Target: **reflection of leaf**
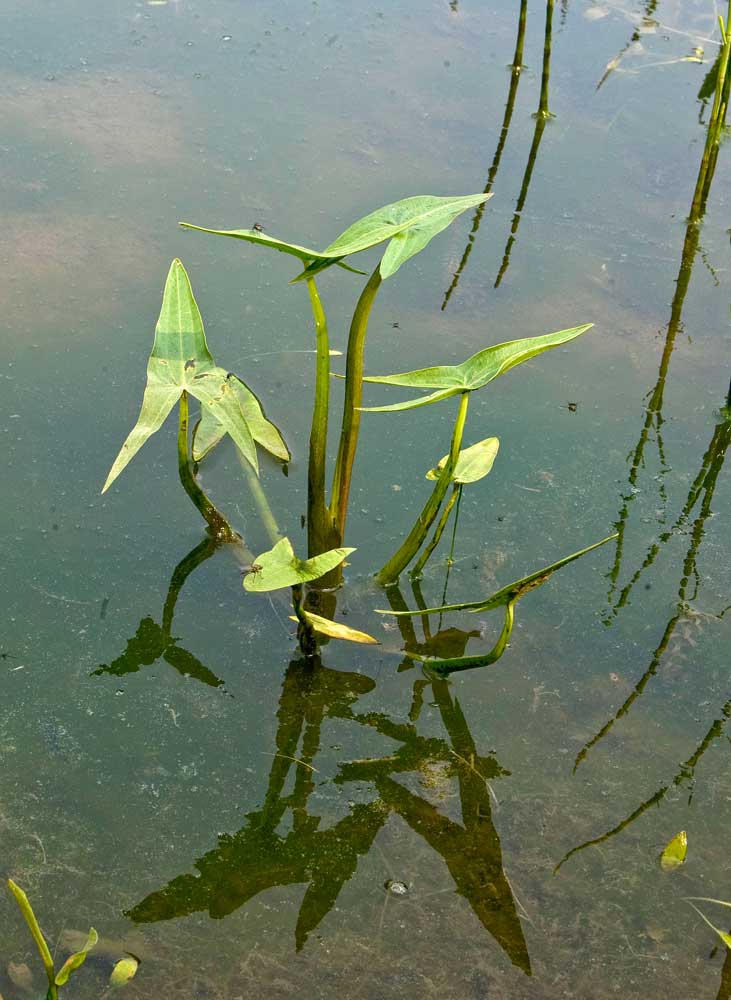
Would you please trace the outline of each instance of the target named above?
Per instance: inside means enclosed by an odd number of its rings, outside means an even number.
[[[663,871],[674,871],[685,862],[687,850],[687,836],[686,831],[682,831],[672,838],[663,851],[660,858],[660,864]]]
[[[257,557],[251,572],[244,578],[243,585],[247,591],[261,593],[310,582],[323,576],[344,561],[347,556],[355,550],[354,548],[339,548],[333,549],[307,560],[301,560],[296,557],[289,539],[284,537],[272,549]]]
[[[71,974],[79,968],[85,961],[88,953],[98,942],[98,934],[94,927],[90,928],[86,942],[80,950],[69,956],[55,977],[55,985],[62,986],[66,984]]]
[[[193,295],[188,276],[181,262],[177,259],[172,262],[165,286],[162,306],[156,329],[152,353],[148,362],[147,379],[141,410],[137,422],[125,441],[109,473],[101,493],[106,491],[151,435],[159,429],[183,393],[187,392],[206,406],[231,437],[253,467],[258,470],[255,445],[237,397],[233,391],[225,370],[216,367],[207,345],[201,315]]]
[[[435,393],[400,403],[384,406],[361,408],[368,412],[386,412],[410,409],[436,402],[460,393],[479,389],[516,366],[546,351],[571,341],[591,328],[594,324],[586,324],[581,326],[545,335],[508,342],[489,347],[477,353],[458,365],[436,366],[394,375],[364,377],[364,381],[381,384],[397,385],[420,389],[436,389]]]
[[[342,623],[331,620],[306,610],[302,609],[301,613],[316,632],[323,634],[329,637],[353,642],[361,644],[379,644],[378,640],[368,634],[350,627]],[[298,621],[297,616],[290,616],[291,620]]]
[[[460,485],[478,481],[488,475],[491,470],[499,448],[499,438],[492,437],[483,440],[471,446],[460,451],[455,467],[452,473],[452,481]],[[441,471],[447,463],[449,456],[445,455],[440,461],[435,469],[431,469],[426,475],[427,479],[434,481],[438,480]]]
[[[492,610],[511,604],[520,599],[527,593],[546,582],[555,571],[617,537],[615,533],[608,537],[512,583],[498,591],[490,597],[484,600],[442,606],[433,608],[399,611],[376,609],[378,613],[399,616],[408,616],[466,610],[472,612],[479,612]]]

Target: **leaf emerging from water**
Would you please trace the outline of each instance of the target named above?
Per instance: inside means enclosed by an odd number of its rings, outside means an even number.
[[[686,897],[686,900],[701,917],[716,933],[727,948],[731,949],[731,934],[725,932],[721,930],[712,923],[694,903],[693,900],[698,901],[707,902],[726,907],[731,907],[731,902],[705,897]]]
[[[488,475],[491,470],[499,448],[499,439],[495,437],[490,437],[460,451],[452,476],[452,481],[460,485],[478,481]],[[447,463],[449,456],[445,455],[439,462],[437,467],[429,471],[426,475],[427,480],[437,481],[442,470]]]
[[[333,549],[307,560],[299,560],[294,552],[290,541],[285,536],[270,550],[257,557],[250,573],[245,576],[242,584],[246,590],[252,592],[266,592],[310,582],[323,576],[342,563],[347,556],[356,549],[347,547]]]
[[[675,870],[685,862],[687,851],[687,835],[686,831],[680,831],[676,836],[672,838],[663,851],[660,857],[660,864],[662,869],[667,872]]]
[[[461,611],[480,612],[493,610],[517,601],[530,591],[545,583],[555,571],[612,540],[618,537],[616,533],[512,583],[498,591],[487,599],[432,608],[403,611],[376,609],[377,613],[398,616],[414,616],[452,611]]]
[[[99,939],[97,931],[92,927],[89,931],[87,939],[82,948],[78,951],[69,956],[55,977],[55,985],[62,986],[66,984],[71,974],[79,968],[85,961],[88,953],[97,943]]]
[[[161,311],[156,328],[153,349],[147,366],[147,381],[140,413],[137,422],[124,443],[110,471],[101,493],[105,492],[151,435],[157,431],[185,391],[200,401],[230,436],[257,472],[258,465],[254,440],[227,372],[215,365],[207,345],[201,315],[194,297],[188,276],[181,262],[177,259],[172,262],[165,286]]]
[[[420,389],[434,389],[438,391],[429,395],[391,405],[361,408],[367,412],[387,412],[417,408],[463,392],[479,389],[516,366],[546,351],[571,341],[591,328],[593,324],[584,325],[536,337],[517,340],[492,346],[477,353],[458,365],[429,367],[400,374],[364,377],[365,382],[403,386]]]

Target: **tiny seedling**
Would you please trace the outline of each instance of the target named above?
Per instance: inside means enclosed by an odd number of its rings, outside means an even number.
[[[86,942],[80,950],[70,955],[60,969],[56,971],[53,958],[48,945],[39,925],[34,912],[25,892],[13,880],[8,880],[8,886],[18,905],[32,935],[44,966],[48,982],[46,1000],[58,1000],[58,989],[66,985],[71,975],[78,970],[85,961],[88,954],[98,941],[98,935],[94,927],[90,928]]]

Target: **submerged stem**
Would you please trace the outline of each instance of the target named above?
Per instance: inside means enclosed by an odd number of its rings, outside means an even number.
[[[232,542],[238,540],[239,536],[230,525],[226,519],[216,508],[202,490],[196,481],[191,467],[189,451],[189,414],[188,393],[184,390],[181,395],[179,402],[178,461],[179,476],[184,489],[209,526],[215,538],[227,542]]]
[[[283,537],[270,506],[261,482],[251,465],[237,448],[237,456],[247,479],[247,483],[251,492],[258,513],[271,544],[275,545]]]
[[[330,502],[330,513],[341,542],[344,535],[352,473],[357,446],[361,414],[359,408],[361,404],[364,361],[364,351],[370,312],[377,293],[382,281],[379,262],[362,292],[353,315],[349,335],[347,352],[345,392],[341,433]]]
[[[432,493],[406,539],[377,575],[378,582],[383,585],[395,582],[403,570],[414,557],[423,543],[447,493],[459,455],[465,423],[470,392],[461,392],[459,409],[453,431],[450,452]]]
[[[424,549],[418,560],[409,574],[412,580],[418,579],[421,575],[424,567],[439,543],[448,521],[451,512],[457,500],[461,487],[455,482],[449,499],[441,514],[433,536],[429,543]],[[454,537],[452,543],[452,550],[454,543]]]

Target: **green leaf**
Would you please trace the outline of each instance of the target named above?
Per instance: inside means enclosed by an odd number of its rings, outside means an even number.
[[[343,262],[343,258],[375,246],[387,240],[391,241],[382,259],[380,267],[381,276],[384,280],[394,274],[403,263],[422,250],[432,238],[444,229],[461,213],[488,200],[492,195],[481,193],[462,197],[413,196],[380,208],[354,223],[323,251],[318,251],[272,237],[262,231],[250,229],[234,230],[218,230],[180,222],[182,227],[262,245],[296,257],[305,263],[306,267],[293,281],[304,280],[335,264],[349,270],[356,270]]]
[[[312,260],[319,259],[325,260],[329,264],[334,263],[333,257],[338,255],[324,253],[278,239],[260,231],[251,229],[233,230],[220,230],[198,226],[185,222],[180,222],[179,225],[184,228],[221,236],[225,236],[255,244],[262,245],[296,257],[307,264]]]
[[[712,923],[692,901],[694,899],[700,901],[710,902],[727,907],[731,906],[729,902],[703,897],[687,897],[686,900],[708,925],[716,933],[727,948],[731,949],[731,935],[721,930]]]
[[[381,384],[397,385],[420,389],[435,389],[439,391],[425,397],[386,406],[361,408],[368,412],[385,412],[410,409],[429,404],[458,393],[479,389],[516,366],[546,351],[571,341],[591,328],[593,323],[580,326],[536,337],[517,340],[488,347],[472,356],[459,365],[431,367],[393,375],[364,377],[364,381]]]
[[[378,640],[368,634],[350,627],[342,623],[333,621],[308,611],[301,609],[301,613],[316,632],[332,638],[363,644],[380,644]],[[290,615],[290,620],[297,622],[299,618]]]
[[[429,195],[413,196],[385,206],[355,222],[324,251],[324,255],[336,255],[344,257],[372,247],[387,240],[391,241],[382,259],[380,267],[381,276],[384,280],[393,275],[401,265],[425,247],[433,237],[444,229],[461,213],[488,200],[491,195],[480,194],[461,197],[437,197]]]
[[[452,476],[452,481],[458,484],[465,484],[478,481],[488,475],[491,470],[499,448],[499,439],[495,437],[490,437],[460,451]],[[445,455],[440,461],[437,467],[430,470],[426,475],[426,479],[434,481],[438,480],[441,472],[447,463],[450,455]]]
[[[99,939],[97,931],[92,927],[89,931],[87,939],[82,948],[78,951],[69,956],[54,979],[57,986],[62,986],[66,984],[71,974],[79,968],[85,961],[88,953],[97,943]]]
[[[292,457],[279,429],[265,417],[260,401],[250,388],[237,376],[229,372],[228,378],[232,389],[236,396],[244,418],[254,441],[281,461],[288,462]],[[215,447],[225,435],[225,428],[213,415],[210,409],[203,404],[201,411],[201,419],[196,426],[193,434],[192,451],[194,461],[199,462]]]
[[[130,956],[118,961],[115,965],[110,976],[109,982],[111,987],[118,988],[124,986],[135,976],[140,963],[135,957]]]
[[[252,435],[227,372],[215,366],[207,345],[201,316],[186,272],[181,262],[177,259],[172,262],[165,286],[161,311],[156,328],[153,349],[147,366],[147,381],[141,410],[136,424],[124,443],[110,471],[102,491],[104,493],[150,436],[158,430],[185,390],[209,408],[212,415],[230,435],[250,463],[258,471],[256,451]]]
[[[267,592],[312,581],[323,576],[341,563],[355,548],[336,548],[304,561],[297,558],[292,548],[291,542],[285,536],[270,550],[257,557],[250,573],[243,579],[243,585],[246,590],[252,592]]]
[[[516,581],[503,588],[485,600],[449,605],[432,608],[402,611],[376,609],[377,613],[399,616],[415,616],[427,614],[466,610],[474,613],[493,610],[512,603],[522,598],[525,594],[546,582],[554,572],[571,562],[618,537],[615,533],[546,567]]]
[[[26,894],[13,880],[8,879],[7,884],[17,903],[30,930],[50,981],[53,976],[53,959],[47,944]]]
[[[675,870],[685,862],[687,851],[687,836],[686,831],[682,831],[672,838],[663,851],[660,858],[660,864],[663,871],[671,871]]]

